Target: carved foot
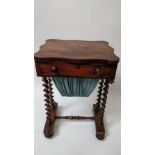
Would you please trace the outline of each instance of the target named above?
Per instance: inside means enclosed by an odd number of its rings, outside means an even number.
[[[96,110],[96,105],[95,104],[93,105],[94,109],[94,118],[96,129],[96,135],[97,139],[102,140],[104,139],[105,135],[105,131],[103,119],[103,110],[99,109],[101,110]]]
[[[44,136],[47,138],[51,138],[54,134],[54,128],[56,116],[57,110],[58,107],[56,102],[54,102],[54,107],[55,108],[51,109],[50,114],[50,118],[48,121],[47,119],[44,127],[44,131],[42,132],[44,132]]]
[[[54,131],[53,128],[54,130],[54,125],[53,124],[49,124],[48,121],[46,121],[44,129],[44,135],[46,138],[50,138],[54,135]]]

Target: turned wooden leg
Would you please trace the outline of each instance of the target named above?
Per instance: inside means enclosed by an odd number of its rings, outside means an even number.
[[[106,79],[104,83],[104,86],[102,96],[101,109],[103,112],[103,118],[104,116],[105,109],[107,98],[109,86],[109,84],[112,82],[108,79]]]
[[[50,77],[43,77],[42,81],[45,83],[43,83],[44,89],[43,91],[45,92],[44,97],[45,95],[45,101],[44,99],[45,103],[46,117],[46,121],[44,129],[44,134],[46,138],[49,138],[53,136],[54,132],[54,127],[56,116],[57,108],[57,104],[58,103],[54,102],[53,90],[52,85],[52,78]]]
[[[104,79],[100,80],[98,89],[97,102],[95,107],[96,109],[94,110],[99,111],[100,109],[101,101],[101,97],[102,93],[103,85],[104,80],[102,80]]]
[[[104,139],[105,135],[105,131],[103,119],[104,115],[105,108],[106,102],[108,91],[110,81],[107,79],[103,80],[101,80],[99,88],[98,95],[97,103],[95,104],[94,105],[94,117],[96,129],[96,137],[100,140]],[[104,89],[103,87],[104,84]]]

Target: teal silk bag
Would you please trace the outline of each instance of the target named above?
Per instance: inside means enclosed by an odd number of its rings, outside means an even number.
[[[72,96],[79,97],[86,97],[90,96],[93,91],[98,83],[98,79],[81,78],[77,78],[61,77],[53,77],[54,84],[55,84],[58,90],[62,96],[67,96],[74,97]]]

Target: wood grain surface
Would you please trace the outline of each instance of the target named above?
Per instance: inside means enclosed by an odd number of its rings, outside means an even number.
[[[109,46],[108,42],[102,41],[90,41],[70,40],[64,40],[48,39],[45,44],[40,47],[40,50],[36,53],[34,57],[36,61],[42,61],[47,62],[53,60],[63,60],[67,61],[80,63],[85,62],[101,62],[118,63],[119,59],[114,53],[114,49],[113,48]]]

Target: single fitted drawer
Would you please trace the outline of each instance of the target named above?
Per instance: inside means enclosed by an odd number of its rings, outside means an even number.
[[[92,78],[98,78],[96,79],[103,78],[115,78],[116,67],[117,67],[116,65],[104,64],[106,65],[90,64],[77,64],[65,62],[58,62],[44,63],[36,62],[36,68],[38,77],[39,76],[53,76],[70,77],[75,77]]]

